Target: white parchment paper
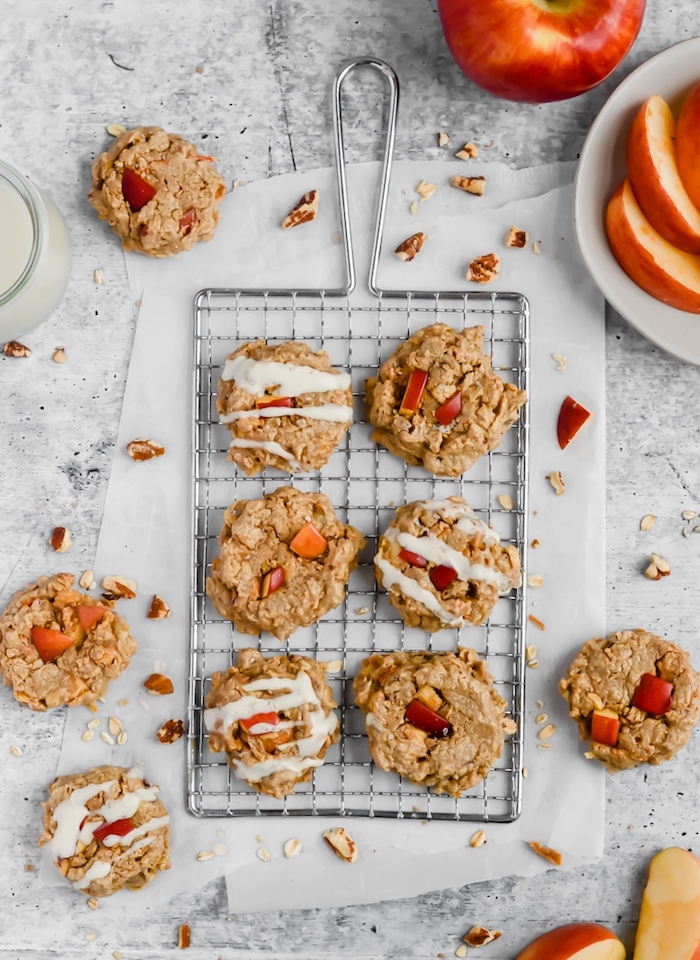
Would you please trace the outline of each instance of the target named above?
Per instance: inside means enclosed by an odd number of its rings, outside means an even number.
[[[92,714],[80,708],[69,713],[58,772],[81,770],[100,763],[143,764],[147,777],[159,785],[172,819],[173,868],[136,897],[122,893],[105,902],[104,908],[144,909],[225,873],[231,911],[322,907],[417,895],[423,892],[511,874],[532,875],[548,867],[525,844],[532,839],[563,851],[566,868],[601,856],[604,837],[604,775],[599,765],[587,762],[555,685],[581,642],[604,631],[604,372],[603,301],[576,253],[571,215],[571,164],[516,173],[496,164],[486,166],[487,195],[476,199],[447,187],[452,164],[398,163],[393,183],[382,283],[405,287],[408,268],[414,288],[467,288],[462,276],[470,257],[496,250],[503,261],[498,287],[524,293],[532,307],[531,458],[531,536],[542,544],[529,558],[530,571],[545,576],[545,588],[530,591],[530,611],[546,624],[544,633],[529,623],[529,642],[538,644],[540,669],[528,670],[524,812],[515,824],[486,826],[488,843],[475,850],[468,843],[475,826],[463,823],[354,820],[345,824],[359,845],[360,859],[350,867],[333,856],[320,837],[332,820],[196,820],[185,812],[184,744],[160,745],[154,734],[163,721],[185,713],[189,606],[190,391],[192,354],[192,297],[203,285],[330,285],[341,281],[342,249],[333,239],[338,228],[332,171],[288,176],[238,189],[224,201],[221,224],[215,240],[171,261],[155,262],[132,255],[127,257],[131,287],[142,302],[95,568],[96,574],[122,573],[138,581],[139,598],[120,604],[141,646],[128,671],[112,688],[100,714],[103,730],[110,715],[119,716],[129,734],[127,745],[112,748],[97,738],[86,744],[80,737]],[[378,164],[363,164],[349,169],[360,276],[367,256]],[[569,393],[595,413],[593,419],[565,452],[558,449],[555,429],[559,406]],[[319,219],[287,234],[278,222],[300,195],[315,186],[323,193]],[[165,457],[137,465],[124,452],[128,440],[151,435],[168,448]],[[397,243],[419,228],[429,234],[423,253],[412,265],[401,263],[390,253]],[[150,697],[140,684],[156,668],[172,676],[176,692],[168,698]],[[537,749],[537,699],[558,728],[549,751]],[[527,229],[541,251],[505,249],[502,240],[511,224]],[[439,184],[438,193],[413,216],[408,210],[416,183],[423,178]],[[146,614],[153,592],[165,596],[173,614],[165,621],[147,621]],[[557,498],[545,477],[553,468],[562,470],[568,491]],[[302,841],[303,854],[286,861],[281,844],[294,835]],[[228,854],[199,863],[196,854],[224,842]],[[51,864],[43,864],[42,876],[49,885],[62,882]],[[551,353],[567,356],[566,371],[557,373]],[[269,863],[256,858],[260,845],[271,853]]]

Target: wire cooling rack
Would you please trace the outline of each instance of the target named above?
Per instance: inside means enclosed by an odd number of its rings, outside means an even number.
[[[499,448],[481,459],[462,479],[437,478],[408,465],[371,441],[372,427],[365,419],[364,382],[405,339],[429,323],[444,322],[457,329],[478,324],[484,327],[485,347],[498,373],[527,391],[529,371],[529,310],[526,298],[514,293],[382,291],[376,281],[391,167],[398,95],[396,76],[387,64],[368,58],[348,64],[337,76],[334,91],[336,161],[348,283],[340,290],[202,290],[195,299],[193,479],[193,548],[187,788],[189,810],[197,816],[352,816],[507,822],[521,814],[523,745],[525,586],[500,599],[486,625],[430,634],[406,627],[374,580],[372,562],[379,534],[387,527],[397,507],[409,501],[460,495],[524,557],[527,534],[528,426],[526,408]],[[440,796],[372,765],[369,757],[362,713],[353,703],[352,680],[366,655],[399,649],[454,650],[456,644],[474,648],[486,661],[517,728],[488,777],[458,799]],[[265,634],[259,640],[238,634],[232,624],[218,615],[204,593],[226,507],[238,499],[256,499],[284,484],[328,495],[340,519],[358,528],[368,540],[349,582],[345,602],[314,625],[297,630],[284,644]],[[299,653],[325,661],[340,661],[343,668],[328,676],[340,717],[340,737],[310,781],[280,802],[259,794],[235,776],[222,754],[210,752],[202,714],[213,671],[226,671],[239,649],[256,644],[264,654]],[[292,476],[270,469],[248,478],[225,459],[231,437],[216,412],[217,383],[227,356],[244,342],[262,337],[275,344],[294,339],[327,351],[334,366],[351,374],[356,420],[325,467],[316,474]],[[390,82],[389,124],[369,283],[372,305],[353,297],[354,263],[347,199],[340,94],[345,75],[362,63],[380,70]],[[505,510],[496,499],[500,493],[512,497],[513,509]]]

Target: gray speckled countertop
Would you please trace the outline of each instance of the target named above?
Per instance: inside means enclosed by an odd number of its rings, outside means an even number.
[[[521,166],[577,157],[589,124],[612,89],[638,63],[698,30],[695,0],[650,0],[644,27],[627,61],[603,87],[574,101],[542,106],[505,104],[472,87],[453,64],[441,36],[434,0],[225,0],[113,0],[5,0],[0,19],[0,155],[19,166],[52,194],[67,218],[74,245],[73,276],[64,302],[49,321],[25,339],[34,352],[29,360],[0,359],[0,600],[55,563],[46,535],[59,522],[73,530],[72,569],[90,567],[97,539],[135,322],[121,250],[87,205],[90,161],[106,141],[105,124],[157,123],[181,133],[216,155],[227,184],[328,165],[331,159],[329,87],[336,67],[346,56],[370,53],[388,59],[400,72],[403,96],[397,147],[398,158],[444,157],[436,145],[436,130],[449,130],[455,140],[495,141],[483,156]],[[192,958],[451,957],[463,931],[476,921],[505,930],[503,939],[487,949],[491,960],[505,960],[547,926],[581,918],[607,923],[629,942],[633,934],[649,855],[664,844],[697,845],[700,819],[695,801],[700,742],[697,736],[676,762],[649,772],[634,770],[609,780],[607,852],[601,863],[577,871],[487,883],[396,902],[332,910],[227,918],[223,880],[179,899],[156,915],[130,925],[106,914],[94,914],[69,891],[49,909],[43,905],[35,876],[22,865],[37,861],[34,837],[38,803],[58,756],[63,719],[17,709],[6,694],[0,704],[0,748],[5,782],[0,794],[0,957],[124,956],[125,960],[171,955],[180,921],[193,924]],[[664,355],[611,313],[607,323],[608,496],[607,621],[610,629],[641,625],[683,642],[699,662],[697,597],[700,566],[700,535],[682,536],[681,510],[700,509],[700,371]],[[379,111],[369,108],[376,87],[354,80],[357,107],[348,111],[351,161],[376,158]],[[640,573],[651,549],[671,562],[672,576],[654,584]],[[647,512],[659,516],[653,535],[639,533],[639,519]],[[60,367],[50,361],[56,346],[65,345],[69,361]],[[93,284],[95,267],[103,267],[107,285]],[[9,755],[10,744],[22,744],[22,758]],[[101,933],[93,944],[84,940],[91,930]],[[113,66],[108,54],[132,71]]]

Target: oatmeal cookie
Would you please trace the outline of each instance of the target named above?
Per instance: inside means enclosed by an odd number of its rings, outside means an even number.
[[[456,797],[485,778],[502,753],[505,737],[515,732],[516,724],[505,715],[506,703],[496,691],[493,680],[485,664],[473,650],[459,647],[456,654],[400,651],[387,654],[374,654],[363,662],[360,672],[354,681],[355,701],[364,713],[371,758],[382,770],[394,772],[417,783]]]
[[[569,707],[570,716],[578,723],[581,740],[591,740],[589,750],[613,773],[643,763],[658,764],[673,757],[688,741],[700,715],[700,674],[692,668],[689,655],[676,645],[642,629],[612,633],[606,638],[590,639],[582,648],[558,686]]]
[[[209,736],[209,746],[215,752],[224,752],[238,779],[246,782],[258,792],[280,799],[292,792],[297,783],[309,781],[315,769],[322,765],[327,749],[339,739],[338,718],[333,708],[337,706],[327,683],[323,665],[316,660],[297,655],[266,658],[254,648],[239,651],[236,666],[231,666],[225,674],[215,673],[212,679],[212,688],[206,697],[205,723]]]
[[[269,466],[288,472],[322,468],[351,426],[353,415],[351,381],[350,376],[333,368],[325,351],[314,352],[307,344],[291,341],[274,346],[260,340],[246,343],[229,356],[219,382],[217,407],[221,422],[226,424],[233,434],[228,457],[250,476]]]
[[[38,842],[40,846],[46,846],[61,873],[75,889],[90,897],[105,897],[124,888],[137,890],[147,885],[162,871],[169,869],[169,818],[155,786],[150,786],[139,770],[106,765],[89,770],[86,774],[72,774],[57,778],[48,788],[48,800],[44,802],[43,831]]]
[[[519,409],[526,401],[526,393],[493,373],[490,357],[483,352],[483,327],[476,326],[457,332],[447,325],[438,323],[418,331],[382,365],[377,376],[366,380],[366,394],[370,421],[376,428],[372,438],[412,466],[422,465],[434,475],[457,477],[464,473],[484,454],[498,447],[505,433],[517,419]]]
[[[215,158],[200,155],[195,145],[158,127],[140,126],[117,137],[110,149],[97,157],[92,166],[92,184],[89,200],[101,219],[108,221],[114,233],[122,239],[124,248],[156,257],[163,257],[189,249],[195,242],[211,240],[220,217],[218,205],[225,193],[224,181],[211,164]]]
[[[366,540],[358,530],[339,521],[328,498],[320,493],[306,493],[284,486],[260,500],[237,501],[225,512],[224,525],[219,537],[220,553],[212,562],[212,575],[207,579],[206,590],[218,612],[233,622],[241,633],[255,635],[266,629],[280,640],[286,639],[297,627],[306,626],[318,620],[344,600],[346,583]]]
[[[5,685],[12,687],[15,699],[37,712],[64,705],[73,706],[89,704],[105,695],[110,680],[117,678],[128,665],[137,647],[128,625],[113,609],[113,602],[92,597],[73,589],[74,575],[60,572],[52,577],[44,577],[14,595],[0,618],[0,670]]]
[[[388,592],[390,602],[400,613],[407,626],[434,632],[440,629],[482,624],[487,620],[498,598],[521,584],[520,559],[515,545],[501,546],[499,534],[477,517],[462,498],[455,496],[443,501],[416,501],[399,508],[390,525],[380,538],[374,562],[376,579]]]

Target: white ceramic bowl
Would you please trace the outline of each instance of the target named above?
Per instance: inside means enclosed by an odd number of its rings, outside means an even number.
[[[662,96],[677,114],[684,97],[700,76],[700,38],[694,38],[672,47],[642,64],[611,95],[590,129],[581,154],[576,177],[574,217],[579,248],[590,273],[608,301],[639,332],[669,353],[687,362],[700,365],[700,316],[675,309],[651,297],[628,278],[613,256],[605,234],[604,217],[608,201],[626,174],[625,152],[629,130],[636,111],[646,99],[655,94]]]

